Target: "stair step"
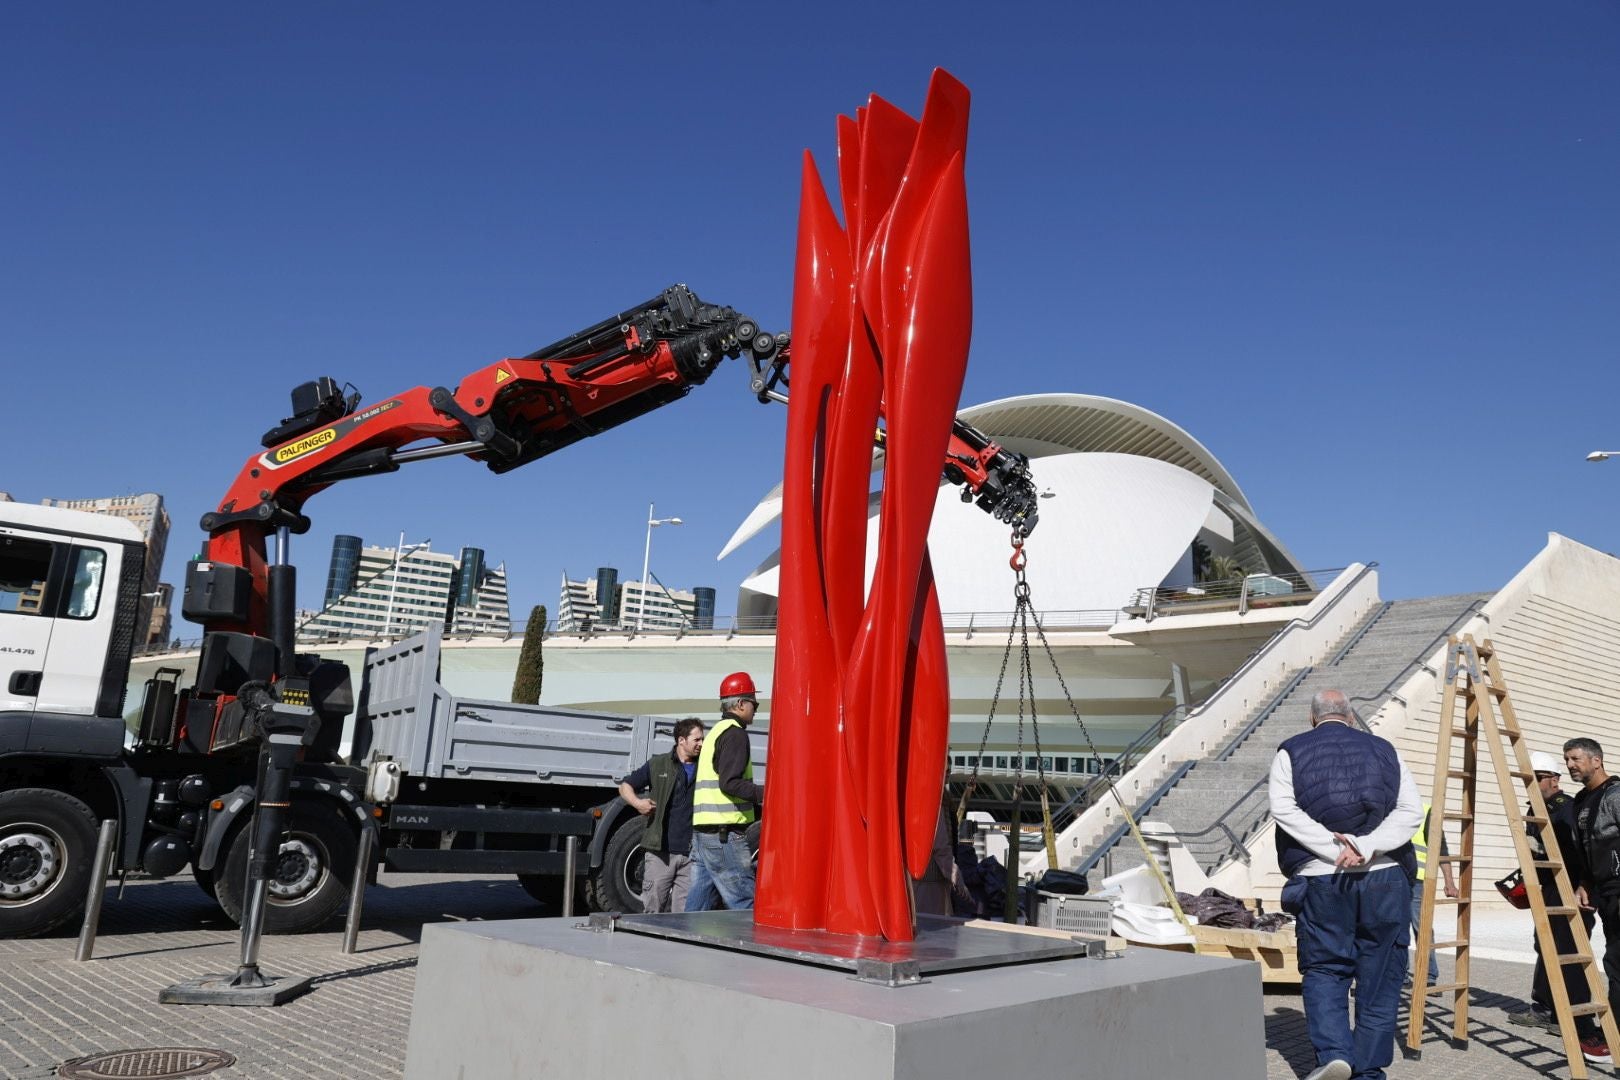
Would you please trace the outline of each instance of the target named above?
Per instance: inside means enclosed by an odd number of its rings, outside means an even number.
[[[1458,622],[1465,609],[1491,594],[1461,594],[1399,601],[1375,609],[1327,650],[1329,658],[1358,634],[1362,635],[1337,663],[1328,667],[1326,660],[1288,692],[1255,704],[1230,735],[1216,745],[1145,817],[1176,828],[1199,864],[1212,871],[1231,849],[1231,836],[1213,826],[1222,821],[1238,836],[1250,835],[1269,813],[1266,777],[1280,745],[1290,737],[1310,729],[1306,717],[1310,698],[1321,689],[1342,689],[1364,720],[1369,718],[1391,694],[1390,684],[1429,659],[1444,642],[1436,637]],[[1112,858],[1117,870],[1143,861],[1129,843],[1116,849]],[[1237,733],[1269,710],[1266,719],[1234,745]],[[1472,820],[1471,816],[1453,813],[1446,820]],[[1229,756],[1217,762],[1214,756],[1229,749]]]

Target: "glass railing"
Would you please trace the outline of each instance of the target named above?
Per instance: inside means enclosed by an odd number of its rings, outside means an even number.
[[[1251,610],[1307,604],[1340,575],[1345,567],[1280,573],[1260,573],[1210,581],[1138,589],[1123,610],[1128,617],[1149,620],[1165,616],[1229,611],[1244,614]]]

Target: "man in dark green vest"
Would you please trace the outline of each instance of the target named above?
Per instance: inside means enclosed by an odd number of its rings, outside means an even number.
[[[622,799],[647,820],[640,845],[644,853],[642,896],[643,910],[650,913],[684,911],[691,880],[692,801],[697,763],[704,739],[704,726],[698,718],[688,717],[675,724],[675,746],[670,753],[657,755],[624,778],[618,786]],[[637,794],[647,790],[647,798]]]

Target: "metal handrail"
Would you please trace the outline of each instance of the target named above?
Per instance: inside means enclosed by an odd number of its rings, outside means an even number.
[[[1376,560],[1367,563],[1331,602],[1310,618],[1297,617],[1290,620],[1251,653],[1241,666],[1229,676],[1212,695],[1194,708],[1201,709],[1217,702],[1228,689],[1237,684],[1242,676],[1260,661],[1261,657],[1286,634],[1297,628],[1310,628],[1335,609],[1353,587],[1379,566]],[[1113,770],[1111,766],[1063,806],[1057,813],[1066,812],[1078,802],[1083,806],[1090,804],[1092,794],[1113,778]],[[1164,720],[1186,706],[1178,705],[1168,712],[1136,742],[1140,743],[1150,733],[1162,726]],[[1178,781],[1196,762],[1188,761],[1172,773]],[[1097,848],[1098,852],[1105,851],[1119,839],[1111,835]],[[1224,815],[1215,825],[1204,831],[1212,831],[1218,827],[1224,828]],[[1123,762],[1128,750],[1116,759],[1115,765]],[[1283,694],[1274,695],[1273,702],[1280,700]],[[1124,770],[1117,775],[1122,779]]]
[[[1309,666],[1302,669],[1283,686],[1267,705],[1256,714],[1213,760],[1217,762],[1223,762],[1230,759],[1241,746],[1244,741],[1280,707],[1281,703],[1315,670]]]
[[[1125,609],[1130,615],[1150,621],[1178,609],[1204,611],[1233,608],[1245,615],[1258,596],[1270,607],[1306,603],[1322,590],[1317,582],[1333,582],[1346,567],[1273,573],[1248,574],[1242,577],[1196,582],[1172,586],[1161,585],[1136,589]],[[1256,582],[1281,582],[1289,586],[1289,592],[1256,591]]]
[[[1325,666],[1330,667],[1336,667],[1354,647],[1359,643],[1393,606],[1394,601],[1385,601],[1374,615],[1362,623],[1361,627],[1354,632],[1334,655]]]
[[[558,620],[549,621],[544,632],[546,637],[563,636],[585,639],[616,637],[663,637],[769,635],[778,631],[777,616],[734,616],[714,618],[711,626],[636,627],[611,624],[565,626]],[[1049,632],[1106,630],[1126,618],[1121,609],[1076,609],[1036,612],[1034,618],[1040,628]],[[990,630],[1007,630],[1012,627],[1015,613],[1010,611],[942,613],[942,622],[946,632],[961,632],[970,637],[979,632]],[[390,635],[358,634],[346,638],[334,635],[302,637],[302,644],[341,645],[347,642],[397,641],[418,631]],[[170,651],[170,646],[162,646],[145,652]],[[523,635],[508,633],[500,636],[506,639]],[[464,635],[469,638],[482,635]]]
[[[1185,840],[1202,837],[1214,832],[1224,832],[1232,842],[1217,860],[1216,867],[1242,854],[1251,838],[1261,830],[1270,816],[1269,808],[1248,824],[1239,836],[1227,823],[1228,816],[1267,781],[1270,777],[1263,777],[1236,799],[1212,825],[1197,831],[1177,833]],[[1424,666],[1432,649],[1489,600],[1481,599],[1470,604],[1445,629],[1418,652],[1418,659],[1411,662],[1381,690],[1370,696],[1349,698],[1350,703],[1377,701],[1403,682],[1413,669]],[[1266,711],[1266,716],[1275,709],[1294,687],[1288,687],[1277,695]],[[1364,730],[1371,731],[1370,726],[1357,710],[1352,709],[1354,721]],[[1375,621],[1389,609],[1387,604],[1369,621]],[[1215,760],[1224,760],[1234,746]],[[1359,640],[1371,623],[1354,639]],[[1341,650],[1337,661],[1348,650]],[[1250,728],[1259,725],[1251,723]]]
[[[1127,758],[1152,736],[1154,742],[1161,741],[1168,733],[1163,724],[1181,709],[1203,709],[1219,701],[1223,694],[1257,663],[1265,652],[1284,635],[1299,627],[1310,628],[1335,609],[1350,589],[1378,567],[1378,561],[1365,563],[1337,598],[1309,619],[1297,617],[1284,624],[1277,632],[1254,649],[1240,666],[1204,701],[1195,705],[1182,704],[1172,707],[1120,754],[1108,768],[1055,812],[1064,814],[1076,805],[1089,806],[1094,801],[1093,794],[1106,788],[1111,779],[1122,778],[1129,768]]]
[[[1145,756],[1145,751],[1158,743],[1177,725],[1173,724],[1167,729],[1164,725],[1182,710],[1198,708],[1198,705],[1184,703],[1174,706],[1163,714],[1105,766],[1098,775],[1089,779],[1080,790],[1052,812],[1054,819],[1092,804],[1095,795],[1107,790],[1112,781],[1122,777],[1140,756]]]
[[[1442,641],[1447,639],[1463,623],[1476,613],[1488,620],[1488,616],[1483,615],[1482,607],[1489,602],[1490,596],[1473,602],[1426,645],[1419,652],[1417,658],[1411,661],[1380,690],[1370,696],[1349,698],[1350,703],[1377,701],[1387,695],[1393,695],[1393,691],[1416,669],[1426,669],[1428,656]]]
[[[1124,821],[1112,830],[1092,854],[1075,867],[1075,873],[1088,874],[1102,859],[1129,831],[1129,821]],[[1189,761],[1182,764],[1131,813],[1139,819],[1146,814],[1182,779],[1195,763]]]
[[[1307,666],[1290,679],[1273,698],[1226,746],[1212,761],[1219,762],[1228,760],[1248,737],[1280,707],[1282,702],[1315,670]],[[1201,837],[1216,831],[1225,833],[1233,845],[1241,846],[1252,832],[1254,825],[1240,838],[1226,823],[1227,815],[1257,790],[1269,778],[1264,778],[1245,791],[1210,827],[1193,832],[1177,832],[1183,839]],[[1178,783],[1200,762],[1193,760],[1184,763],[1175,773]],[[1230,847],[1220,858],[1223,862],[1231,852]]]

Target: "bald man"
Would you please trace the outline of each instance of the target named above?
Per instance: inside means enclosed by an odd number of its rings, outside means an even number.
[[[1407,964],[1411,890],[1418,868],[1412,840],[1423,820],[1421,801],[1411,775],[1391,744],[1361,728],[1345,695],[1336,689],[1316,693],[1310,705],[1310,729],[1283,742],[1272,764],[1269,793],[1279,864],[1286,877],[1285,907],[1297,915],[1296,933],[1306,1019],[1318,1066],[1306,1080],[1384,1080],[1393,1055],[1400,991]],[[1356,988],[1355,1024],[1350,1024],[1349,997],[1352,982]]]

